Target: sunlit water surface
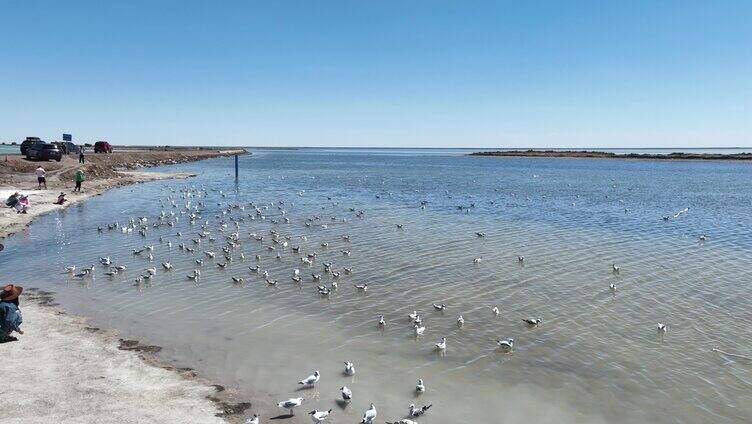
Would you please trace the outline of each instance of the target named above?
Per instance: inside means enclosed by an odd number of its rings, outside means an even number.
[[[29,229],[8,239],[0,263],[4,278],[53,291],[68,311],[92,317],[93,324],[120,330],[123,335],[163,346],[163,358],[196,368],[210,379],[274,401],[300,395],[309,398],[303,410],[335,408],[331,422],[356,422],[370,402],[377,404],[380,420],[403,418],[410,403],[435,405],[421,423],[749,422],[752,417],[752,361],[712,350],[747,356],[752,338],[750,287],[752,167],[744,163],[472,158],[450,151],[321,150],[259,151],[240,159],[240,182],[234,182],[231,158],[160,168],[198,173],[190,180],[156,182],[120,189],[36,221]],[[339,277],[339,287],[328,299],[318,296],[310,273],[322,274],[322,284],[333,281],[321,264],[332,261],[336,270],[351,266],[355,273]],[[234,231],[233,219],[239,219],[242,246],[233,251],[234,261],[225,269],[217,268],[225,235]],[[150,224],[147,237],[95,228],[146,215]],[[200,221],[190,224],[180,191],[195,188],[203,194],[187,200],[203,203]],[[61,272],[66,264],[81,267],[97,262],[94,279],[74,280]],[[106,277],[96,258],[106,255],[129,268],[116,278]],[[427,333],[416,340],[407,315],[415,309],[423,315]],[[297,381],[317,369],[323,377],[314,389],[297,391]],[[292,238],[288,247],[270,251],[270,228]],[[343,384],[354,390],[354,401],[344,410],[334,403]],[[174,227],[152,228],[162,210],[180,217]],[[205,219],[216,242],[192,243]],[[512,337],[517,343],[511,355],[495,349],[495,339]],[[312,267],[303,266],[292,245],[318,255]],[[135,277],[154,264],[160,270],[149,283],[134,284]],[[280,283],[273,288],[247,267],[258,265]],[[196,266],[194,258],[206,258],[198,284],[185,278]],[[154,263],[130,251],[154,243]],[[413,394],[417,378],[424,378],[429,391],[418,398]],[[341,374],[345,359],[357,364],[354,378]],[[445,354],[437,354],[433,344],[444,335],[449,341]],[[544,323],[531,330],[520,319],[540,316]],[[304,283],[296,286],[290,278],[294,267],[301,268]],[[256,220],[250,202],[270,207]],[[291,223],[272,224],[281,218],[279,200]],[[658,321],[669,324],[665,336],[656,331]],[[353,284],[368,283],[368,293],[358,293]],[[160,261],[171,260],[174,270],[162,271]],[[448,304],[446,312],[435,312],[432,303]],[[389,324],[382,331],[376,324],[382,314]],[[181,242],[197,250],[191,254],[177,248]],[[217,258],[210,262],[202,251],[217,251]],[[249,232],[266,236],[261,243],[250,239]],[[467,320],[461,329],[455,322],[459,313]],[[244,284],[232,284],[231,276],[243,276]],[[221,215],[231,204],[245,207]],[[229,224],[224,234],[219,231],[220,219]],[[282,411],[257,411],[270,418]],[[612,262],[622,267],[619,275],[612,273]],[[688,207],[677,219],[662,220]],[[306,218],[321,217],[306,228]],[[181,207],[172,208],[168,195]]]

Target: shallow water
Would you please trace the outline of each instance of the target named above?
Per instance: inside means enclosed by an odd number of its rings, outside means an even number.
[[[748,422],[752,416],[752,362],[711,349],[748,356],[752,332],[749,292],[752,245],[749,228],[752,168],[749,164],[721,163],[463,157],[454,152],[315,150],[261,150],[241,159],[241,181],[234,184],[231,158],[161,168],[199,173],[192,180],[156,182],[120,189],[36,221],[29,230],[9,239],[0,260],[3,277],[55,291],[60,302],[72,312],[91,316],[96,324],[117,328],[125,335],[164,346],[164,356],[196,368],[209,378],[278,400],[300,395],[310,398],[304,410],[336,408],[331,422],[356,422],[370,401],[377,405],[380,419],[403,418],[410,403],[435,405],[421,422],[442,423],[473,422]],[[218,263],[224,239],[217,226],[221,218],[230,225],[224,235],[235,230],[230,217],[239,218],[242,246],[234,251],[235,260],[224,270],[206,260],[198,284],[186,279],[205,250],[216,250]],[[145,215],[152,225],[162,210],[181,217],[174,227],[149,228],[147,237],[95,228]],[[98,263],[94,279],[75,280],[61,273],[66,264],[89,265],[105,254],[129,267],[123,275],[108,279]],[[331,260],[336,270],[352,266],[354,274],[341,276],[338,289],[327,299],[317,295],[311,273],[323,274],[322,282],[332,282],[321,266]],[[203,201],[202,218],[194,225],[166,200],[169,195],[182,207],[181,189],[204,189],[207,196],[190,198],[192,205]],[[290,247],[267,251],[272,227],[305,252],[318,252],[314,265],[306,268]],[[134,285],[134,278],[151,263],[130,251],[154,243],[154,265],[160,268],[151,282]],[[416,308],[424,318],[427,333],[416,340],[407,315]],[[296,381],[319,369],[323,378],[315,389],[297,391]],[[216,242],[193,246],[203,220],[208,220]],[[354,390],[354,401],[344,411],[334,403],[343,384]],[[247,269],[257,264],[280,282],[275,289]],[[495,339],[513,337],[517,343],[511,355],[495,349]],[[275,204],[264,211],[265,219],[250,220],[250,204]],[[417,399],[412,391],[418,378],[424,378],[429,391]],[[442,335],[448,338],[448,349],[442,356],[432,348]],[[533,330],[520,321],[529,316],[541,317],[544,323]],[[357,364],[354,378],[341,374],[345,359]],[[279,200],[291,223],[275,225],[270,221],[280,218]],[[295,285],[290,278],[293,268],[301,268],[303,286]],[[176,269],[164,272],[158,263],[169,258]],[[352,283],[369,283],[367,294],[357,293]],[[180,241],[197,250],[192,255],[177,248]],[[383,331],[375,324],[382,313],[389,323]],[[669,323],[665,336],[656,331],[657,322]],[[322,218],[306,228],[304,221],[315,214]],[[250,232],[266,236],[262,243],[249,239]],[[437,302],[449,305],[444,313],[433,311]],[[467,321],[462,329],[455,324],[458,313]],[[233,284],[230,276],[243,276],[243,285]],[[220,216],[232,204],[245,206]],[[661,219],[688,208],[674,220]],[[490,311],[495,304],[502,312],[497,318]],[[612,262],[622,267],[617,275],[611,271]],[[259,411],[268,418],[281,411]],[[365,211],[360,219],[349,208]]]

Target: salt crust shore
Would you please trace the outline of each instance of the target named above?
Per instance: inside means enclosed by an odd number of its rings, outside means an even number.
[[[17,335],[19,340],[0,344],[0,373],[3,383],[0,387],[0,398],[3,404],[2,423],[224,423],[218,403],[209,400],[218,392],[216,388],[170,370],[149,364],[142,358],[137,350],[122,350],[115,334],[87,326],[85,319],[67,315],[53,306],[45,306],[37,302],[46,297],[31,289],[28,295],[22,296],[21,305],[24,318],[23,335]]]
[[[1,423],[241,423],[251,412],[251,404],[240,400],[236,393],[198,378],[191,369],[166,366],[157,360],[158,346],[143,346],[136,341],[118,339],[116,333],[88,326],[85,318],[66,315],[53,301],[50,293],[31,288],[27,282],[13,282],[28,287],[21,299],[24,335],[16,335],[19,340],[0,344],[0,401],[3,405]],[[100,177],[84,183],[84,193],[74,193],[64,189],[65,183],[54,174],[48,177],[49,190],[32,190],[36,182],[10,168],[2,171],[3,183],[0,187],[0,200],[17,191],[28,195],[32,206],[29,214],[19,214],[7,207],[0,208],[0,239],[24,229],[36,217],[80,203],[113,188],[162,179],[189,178],[193,174],[110,170]],[[67,191],[69,201],[62,206],[53,204],[61,190]],[[187,161],[222,156],[236,153],[232,151],[183,159]],[[66,158],[60,171],[70,171],[70,159]],[[0,256],[0,283],[7,283],[2,273],[2,260]],[[13,254],[5,250],[1,255]]]

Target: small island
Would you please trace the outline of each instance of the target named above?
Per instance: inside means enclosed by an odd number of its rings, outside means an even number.
[[[653,160],[711,160],[734,161],[745,161],[752,160],[752,153],[733,153],[729,154],[707,153],[695,153],[675,152],[667,154],[629,153],[621,154],[610,152],[601,151],[571,150],[541,150],[529,149],[527,150],[483,151],[470,153],[469,156],[521,157],[546,158],[575,158],[598,159],[630,159]]]

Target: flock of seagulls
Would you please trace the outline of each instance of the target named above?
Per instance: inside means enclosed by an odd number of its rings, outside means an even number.
[[[306,278],[301,268],[312,269],[318,262],[319,253],[314,250],[306,252],[297,242],[307,241],[307,235],[283,234],[280,225],[292,223],[286,209],[295,204],[282,201],[272,203],[216,204],[221,207],[214,220],[204,217],[209,191],[200,186],[179,190],[170,187],[170,194],[160,200],[162,210],[156,218],[138,217],[129,219],[126,224],[113,223],[97,228],[98,233],[119,232],[123,234],[138,234],[146,240],[152,231],[168,229],[170,233],[159,236],[159,248],[155,250],[155,244],[145,244],[141,247],[131,249],[131,255],[144,261],[143,269],[135,273],[134,284],[140,285],[158,277],[158,263],[164,273],[173,272],[174,267],[170,259],[155,262],[155,254],[163,252],[169,256],[180,253],[193,256],[194,269],[186,275],[186,280],[201,281],[202,269],[212,266],[222,269],[237,269],[236,263],[246,261],[243,244],[258,244],[257,250],[278,260],[282,259],[282,253],[289,252],[298,257],[299,265],[289,272],[293,284],[302,285]],[[312,271],[309,276],[319,297],[327,297],[339,288],[339,280],[354,273],[351,267],[336,268],[332,262],[324,262],[320,272]],[[242,285],[251,278],[260,280],[270,286],[277,286],[280,282],[279,277],[275,278],[258,263],[263,255],[259,252],[253,257],[257,263],[245,266],[246,275],[230,275],[230,283]],[[129,271],[125,265],[121,265],[111,256],[103,256],[98,258],[107,278],[117,278]],[[313,214],[304,219],[305,228],[317,226],[322,229],[330,228],[328,223],[346,223],[350,217],[324,217]],[[241,223],[246,221],[268,221],[274,227],[266,234],[252,232],[246,235],[241,235]],[[416,424],[412,419],[426,415],[433,404],[420,407],[410,403],[407,415],[392,424]],[[93,264],[78,271],[75,265],[65,266],[65,272],[75,279],[93,279],[96,268]],[[427,328],[420,314],[415,310],[407,315],[415,337],[423,336]],[[305,397],[296,397],[278,402],[277,406],[293,416],[295,409],[305,404]],[[513,353],[516,341],[511,338],[496,339],[495,348],[504,353]],[[297,383],[303,387],[314,387],[321,379],[320,371],[315,371]],[[323,423],[331,416],[332,410],[314,410],[309,413],[314,423]],[[377,416],[376,406],[372,403],[363,414],[361,423],[372,424]],[[341,386],[338,397],[346,404],[353,400],[353,391],[346,386]],[[448,337],[442,336],[433,346],[441,354],[449,349]],[[529,327],[539,327],[544,321],[539,317],[528,317],[521,320]],[[354,376],[356,371],[354,362],[345,361],[343,375]],[[451,309],[446,303],[432,303],[433,309],[442,315]],[[368,293],[369,285],[365,283],[351,283],[352,288],[359,293]],[[415,387],[415,393],[426,393],[424,379],[419,379]],[[350,207],[349,211],[355,219],[363,218],[365,212]],[[183,231],[173,231],[182,222],[187,222],[189,229],[184,238]],[[376,325],[384,329],[388,324],[384,316],[380,314]],[[458,314],[456,320],[458,328],[464,326],[466,321],[462,314]],[[256,413],[245,423],[260,424],[260,416]],[[346,258],[352,256],[352,248],[340,249],[341,255]],[[491,315],[498,316],[502,313],[498,306],[490,306]],[[611,267],[613,274],[620,274],[621,268],[614,262]],[[659,333],[667,332],[667,324],[657,323]],[[352,236],[345,234],[340,236],[342,241],[349,243]],[[329,241],[318,242],[321,249],[328,249]],[[473,259],[475,265],[484,261],[481,256]],[[486,237],[485,232],[475,232],[475,237]],[[517,261],[522,264],[526,260],[524,256],[517,256]],[[328,284],[322,284],[322,275],[327,275]],[[612,282],[608,287],[613,293],[617,289]],[[397,230],[404,230],[403,224],[396,224]],[[677,219],[685,210],[673,216]],[[421,202],[421,208],[425,208],[425,202]],[[226,196],[219,190],[220,197]]]

